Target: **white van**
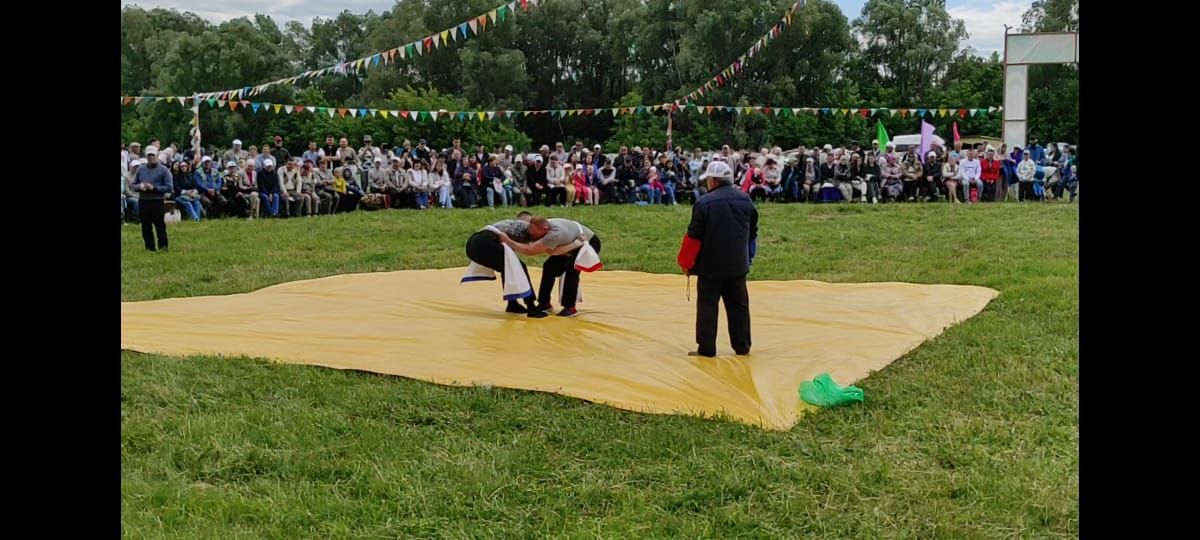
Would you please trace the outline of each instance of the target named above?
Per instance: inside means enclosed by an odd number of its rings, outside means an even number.
[[[890,142],[895,145],[897,153],[905,153],[910,147],[916,150],[920,148],[921,134],[910,134],[908,135],[900,135],[891,139]],[[932,137],[932,141],[944,148],[946,148],[945,140],[935,134]]]

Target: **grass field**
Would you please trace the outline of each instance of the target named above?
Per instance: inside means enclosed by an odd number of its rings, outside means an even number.
[[[842,282],[895,281],[983,285],[1002,292],[981,314],[949,330],[862,382],[866,403],[810,414],[789,432],[770,432],[731,422],[636,414],[553,395],[499,389],[443,387],[399,378],[243,359],[171,358],[125,352],[122,357],[122,516],[126,538],[665,537],[941,538],[1068,537],[1078,536],[1078,206],[1062,204],[938,205],[861,206],[763,205],[759,252],[751,279],[811,279]],[[218,221],[170,225],[171,252],[146,253],[137,226],[123,227],[122,297],[125,301],[244,292],[282,282],[349,272],[464,266],[464,239],[481,225],[513,215],[514,211],[393,211],[282,221]],[[602,207],[553,210],[552,215],[580,219],[603,236],[606,268],[670,273],[691,208]]]

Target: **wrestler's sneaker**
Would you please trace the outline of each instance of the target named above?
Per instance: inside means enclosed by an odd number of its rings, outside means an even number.
[[[572,307],[562,309],[557,315],[559,317],[573,317],[577,315],[577,309]]]
[[[527,310],[525,307],[514,301],[509,301],[505,311],[508,313],[526,314]]]
[[[527,312],[527,318],[546,318],[549,314],[545,312],[541,311],[531,310]]]

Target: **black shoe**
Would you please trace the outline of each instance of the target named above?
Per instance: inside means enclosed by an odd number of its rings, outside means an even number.
[[[549,314],[545,312],[534,310],[536,311],[527,311],[527,318],[546,318]]]
[[[709,355],[703,354],[698,351],[689,351],[686,356],[693,357],[706,357],[710,358],[715,357],[715,354]]]
[[[514,301],[509,301],[505,311],[508,313],[512,313],[525,314],[528,310],[523,306]]]
[[[737,352],[734,353],[738,356],[748,356],[750,353],[749,349],[745,351]]]
[[[542,312],[550,312],[554,310],[552,304],[548,304],[542,305],[540,304],[535,307],[530,309]]]
[[[577,315],[577,309],[572,307],[562,309],[557,315],[559,317],[573,317]]]

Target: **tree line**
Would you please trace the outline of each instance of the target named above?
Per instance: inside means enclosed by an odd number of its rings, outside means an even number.
[[[250,99],[263,102],[362,108],[413,109],[513,109],[602,108],[660,104],[680,98],[732,62],[780,18],[794,0],[543,0],[542,4],[468,39],[395,64],[369,69],[356,75],[328,75],[297,86],[278,86]],[[700,99],[697,104],[802,107],[984,108],[1002,105],[1003,64],[998,54],[982,57],[964,45],[968,36],[963,23],[947,13],[944,0],[869,0],[852,21],[831,1],[809,0],[779,37],[768,43],[733,80]],[[314,19],[308,26],[292,20],[282,27],[263,14],[213,24],[188,11],[124,7],[122,13],[122,95],[178,96],[250,86],[373,54],[447,28],[498,6],[497,0],[399,0],[391,10]],[[430,138],[431,145],[448,144],[451,137],[462,137],[465,143],[535,145],[578,139],[615,145],[665,145],[666,115],[555,117],[541,115],[490,121],[426,121],[233,111],[200,106],[205,145],[225,146],[236,137],[257,145],[278,132],[294,147],[330,134],[348,136],[356,143],[366,133],[385,140]],[[838,115],[769,116],[686,110],[672,116],[673,140],[678,146],[712,148],[726,143],[746,147],[871,141],[877,119]],[[1078,140],[1078,80],[1076,66],[1035,66],[1030,75],[1030,133],[1045,141]],[[190,112],[179,104],[157,103],[123,107],[121,134],[126,141],[158,138],[187,146]],[[1025,14],[1021,31],[1078,30],[1078,0],[1036,0]],[[1000,136],[1000,113],[964,118],[948,117],[929,120],[947,140],[954,120],[963,136]],[[889,134],[918,133],[919,119],[883,116]]]

